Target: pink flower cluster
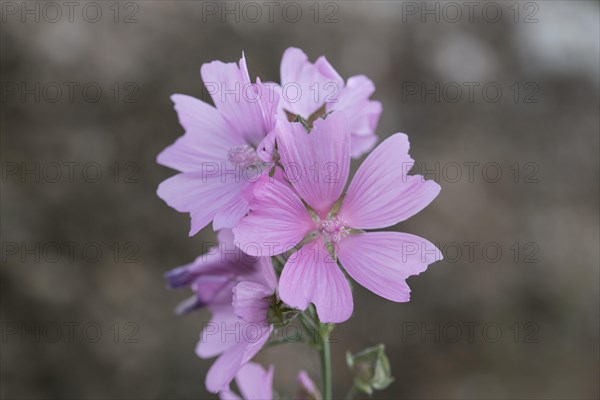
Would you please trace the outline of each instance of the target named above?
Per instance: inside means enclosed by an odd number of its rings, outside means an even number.
[[[201,74],[215,107],[187,95],[174,95],[172,99],[185,133],[158,156],[158,163],[178,170],[178,174],[161,183],[157,194],[176,211],[190,213],[192,236],[210,223],[219,234],[219,244],[190,264],[171,271],[166,275],[172,288],[191,286],[195,296],[180,306],[180,313],[206,306],[212,312],[212,320],[202,331],[196,354],[204,358],[220,355],[207,374],[207,389],[226,398],[239,398],[230,391],[229,384],[236,376],[241,389],[249,375],[264,383],[263,396],[271,397],[272,368],[267,372],[249,362],[269,340],[278,325],[272,314],[282,310],[303,312],[313,303],[320,322],[339,323],[349,319],[354,309],[349,278],[382,297],[397,302],[408,302],[410,291],[405,279],[424,271],[428,265],[443,258],[438,249],[426,239],[405,233],[373,230],[387,228],[407,219],[427,206],[440,192],[439,184],[408,173],[414,161],[409,155],[409,142],[406,134],[396,133],[379,144],[366,158],[348,184],[351,160],[369,152],[377,142],[375,131],[382,110],[380,102],[369,100],[375,88],[369,79],[361,75],[351,77],[345,82],[323,56],[312,64],[301,50],[289,47],[282,57],[280,83],[251,81],[244,56],[238,64],[215,61],[202,66]],[[308,376],[303,372],[304,386],[310,386]],[[282,265],[274,269],[273,260]]]

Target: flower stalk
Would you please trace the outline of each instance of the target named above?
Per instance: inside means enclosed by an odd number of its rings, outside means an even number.
[[[323,400],[332,400],[332,378],[331,359],[331,355],[329,339],[329,330],[326,324],[320,323],[320,332],[324,333],[321,337],[321,341],[320,352],[323,386]]]

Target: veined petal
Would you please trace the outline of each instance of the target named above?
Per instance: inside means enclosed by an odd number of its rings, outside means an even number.
[[[376,129],[382,110],[381,102],[368,100],[375,90],[373,82],[365,76],[359,75],[349,78],[344,88],[337,99],[337,103],[329,103],[327,110],[336,110],[343,111],[346,115],[348,119],[348,126],[351,133],[351,156],[356,159],[373,148],[378,139],[375,133]]]
[[[242,366],[242,361],[246,347],[246,343],[239,342],[226,351],[213,363],[208,372],[205,379],[206,388],[210,392],[217,393],[228,386]]]
[[[249,202],[242,198],[238,200],[240,201],[233,202],[227,207],[219,210],[215,215],[213,222],[213,228],[215,231],[220,230],[224,228],[232,228],[248,213],[250,206]]]
[[[342,193],[348,178],[350,162],[350,137],[344,114],[340,112],[334,112],[325,119],[319,119],[315,121],[313,129],[308,134],[302,124],[278,121],[278,147],[281,157],[281,161],[286,171],[286,175],[300,196],[321,216],[325,216]]]
[[[256,355],[268,340],[273,328],[272,325],[256,325],[244,327],[237,333],[238,341],[218,358],[208,371],[205,382],[208,392],[217,393],[227,388],[240,369]],[[231,333],[230,336],[235,336]]]
[[[178,267],[166,272],[164,276],[167,280],[169,289],[175,289],[191,285],[200,275],[219,270],[223,264],[218,253],[217,252],[218,246],[210,249],[206,254],[199,256],[192,262]]]
[[[375,87],[372,81],[363,75],[357,75],[349,78],[346,85],[337,98],[337,103],[331,103],[328,107],[328,109],[344,111],[348,118],[348,125],[352,134],[359,135],[369,135],[374,133],[382,110],[381,102],[369,100],[369,97],[375,92]]]
[[[239,340],[239,333],[244,322],[234,314],[232,305],[227,305],[213,310],[214,313],[209,323],[205,325],[200,335],[200,340],[196,347],[196,354],[201,358],[211,358],[224,352],[237,344],[236,333],[238,333],[237,338]]]
[[[259,283],[248,281],[244,281],[237,284],[233,289],[233,302],[232,302],[235,314],[244,321],[249,322],[265,322],[267,319],[267,315],[269,307],[269,303],[266,299],[274,293],[271,289]]]
[[[158,196],[170,206],[180,212],[190,212],[191,220],[190,236],[194,235],[208,224],[222,210],[232,209],[239,210],[244,206],[235,204],[244,201],[241,194],[250,183],[245,181],[241,173],[237,171],[222,175],[218,165],[212,174],[204,172],[189,172],[176,175],[162,182],[159,186],[157,192]],[[233,217],[242,215],[241,211],[234,215],[221,214],[217,226],[233,225]]]
[[[268,163],[272,161],[275,148],[276,136],[277,132],[274,128],[273,130],[269,132],[259,144],[256,151],[259,158],[263,161]]]
[[[263,278],[265,286],[271,290],[271,293],[274,293],[277,286],[277,276],[274,269],[271,257],[261,257],[259,261],[259,266],[262,278]]]
[[[188,95],[180,94],[175,94],[170,96],[178,115],[179,122],[185,130],[193,135],[201,134],[205,132],[211,136],[217,138],[223,134],[226,124],[218,110],[214,107],[200,100]]]
[[[296,245],[312,230],[316,227],[305,207],[292,189],[285,184],[264,176],[256,185],[254,191],[254,199],[251,204],[251,211],[233,230],[237,245],[246,253],[255,256],[272,256],[283,253]]]
[[[274,329],[273,325],[267,324],[249,324],[246,331],[243,335],[244,339],[247,344],[242,361],[244,365],[251,360],[262,348],[265,345]],[[252,333],[248,333],[248,330],[251,328]]]
[[[418,175],[406,175],[415,161],[408,154],[409,146],[408,137],[404,134],[398,133],[385,140],[369,155],[359,168],[350,184],[340,210],[339,215],[347,221],[349,226],[358,229],[374,229],[387,227],[407,219],[422,210],[436,197],[440,190],[440,186],[435,181],[425,181],[423,177]]]
[[[279,294],[282,300],[290,306],[302,310],[306,309],[309,303],[314,304],[321,321],[335,323],[343,322],[350,318],[353,310],[353,304],[352,295],[349,284],[336,262],[332,259],[322,237],[318,238],[306,244],[288,259],[282,272],[279,283]]]
[[[333,100],[340,93],[344,86],[343,80],[323,55],[319,57],[314,64],[309,61],[307,55],[300,49],[291,47],[285,51],[282,58],[280,71],[282,92],[281,105],[284,109],[294,114],[298,114],[307,119],[325,104]]]
[[[264,117],[260,94],[250,80],[244,55],[238,65],[234,63],[224,63],[220,61],[215,61],[202,65],[201,70],[202,78],[208,91],[211,96],[216,107],[221,113],[231,128],[252,145],[257,146],[270,129],[268,121]]]
[[[428,265],[443,258],[440,251],[430,242],[417,236],[398,232],[370,232],[347,236],[338,243],[336,253],[343,267],[354,280],[377,295],[396,302],[405,302],[410,300],[410,290],[405,279],[412,275],[416,275],[426,270]]]
[[[202,168],[203,163],[220,163],[227,159],[228,149],[244,144],[243,140],[233,133],[221,116],[217,109],[199,100],[187,95],[176,94],[171,97],[178,115],[180,123],[185,128],[185,134],[161,152],[156,159],[159,164],[184,172],[197,171]]]

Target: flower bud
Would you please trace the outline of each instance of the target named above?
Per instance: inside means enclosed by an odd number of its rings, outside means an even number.
[[[363,392],[369,394],[373,394],[373,389],[378,390],[384,390],[392,383],[394,379],[391,375],[389,360],[385,354],[385,346],[381,344],[366,349],[354,355],[347,351],[346,357],[348,366],[354,371],[355,375],[354,385]]]

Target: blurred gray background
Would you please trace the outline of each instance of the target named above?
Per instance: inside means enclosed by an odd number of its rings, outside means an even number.
[[[156,164],[155,156],[183,132],[168,96],[179,92],[207,99],[199,74],[200,65],[215,59],[233,62],[246,52],[251,75],[277,81],[281,55],[288,46],[302,47],[312,59],[324,54],[343,77],[364,73],[373,80],[384,109],[377,132],[382,139],[396,132],[408,133],[417,168],[442,185],[442,192],[429,208],[393,229],[417,234],[439,244],[447,259],[408,281],[413,290],[411,303],[394,304],[356,287],[354,317],[336,330],[334,347],[334,393],[341,397],[352,384],[343,353],[385,342],[396,381],[374,399],[590,399],[599,397],[599,5],[598,1],[486,2],[369,2],[225,3],[188,1],[78,2],[71,7],[57,2],[1,2],[1,242],[1,397],[8,399],[207,399],[203,377],[213,360],[200,360],[193,352],[206,312],[177,318],[172,309],[190,293],[166,291],[163,272],[194,259],[215,235],[207,228],[194,238],[187,237],[189,218],[172,210],[155,195],[157,185],[175,172]],[[319,383],[318,355],[299,346],[278,347],[260,353],[259,362],[276,364],[275,388],[287,398],[296,392],[296,373],[303,367]]]

